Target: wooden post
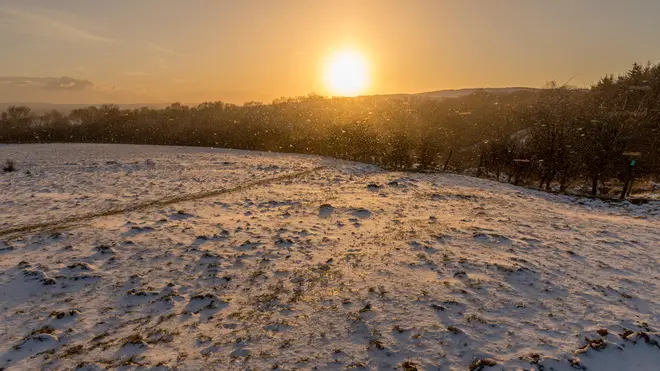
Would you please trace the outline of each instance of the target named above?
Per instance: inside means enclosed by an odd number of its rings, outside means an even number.
[[[448,165],[453,153],[453,149],[451,149],[449,154],[446,160],[443,168],[443,172],[446,172],[447,170]]]
[[[634,165],[634,160],[632,160],[629,164],[627,173],[623,188],[619,198],[620,200],[624,200],[625,199],[627,194],[628,194],[628,187],[629,187],[632,176],[632,172]]]
[[[628,197],[630,197],[632,190],[634,181],[634,177],[631,176],[631,179],[629,183],[626,195]]]
[[[619,198],[620,200],[624,200],[630,192],[631,185],[633,177],[633,171],[636,164],[636,159],[630,159],[628,163],[628,169],[626,177],[622,191]],[[642,154],[638,152],[624,152],[622,155],[630,157],[636,157]]]

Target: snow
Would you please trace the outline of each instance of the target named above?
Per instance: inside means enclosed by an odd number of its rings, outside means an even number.
[[[486,180],[447,174],[388,173],[372,166],[309,156],[179,147],[74,144],[0,146],[0,158],[14,158],[20,171],[0,175],[0,367],[9,370],[38,369],[188,369],[258,370],[269,369],[528,370],[656,370],[660,360],[658,325],[660,318],[660,260],[659,204],[615,204],[544,193]],[[87,215],[73,223],[42,227],[37,225]],[[157,201],[185,195],[194,195],[169,204]],[[134,210],[131,205],[147,201],[153,203]],[[33,224],[34,230],[14,229]]]
[[[0,183],[0,228],[47,222],[55,218],[85,214],[99,210],[122,207],[182,194],[188,194],[219,189],[257,179],[284,175],[318,166],[317,161],[309,156],[297,156],[204,148],[94,144],[47,144],[43,145],[10,145],[0,146],[0,160],[13,159],[20,171],[3,176],[9,180]],[[39,209],[38,214],[25,215],[25,210]]]

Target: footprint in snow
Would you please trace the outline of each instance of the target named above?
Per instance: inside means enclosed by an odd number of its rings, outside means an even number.
[[[223,309],[228,306],[228,301],[220,298],[213,294],[199,294],[191,297],[190,301],[184,310],[185,312],[192,313],[196,314],[202,311],[217,311]]]
[[[179,211],[170,215],[169,214],[169,219],[174,220],[183,220],[188,219],[194,217],[194,216],[195,215],[191,214],[184,212],[186,211],[180,210]]]
[[[335,210],[333,206],[329,204],[322,204],[319,209],[319,216],[322,218],[328,218],[333,214],[334,210]]]
[[[125,237],[129,236],[134,236],[139,234],[153,232],[154,228],[147,226],[143,227],[139,226],[131,226],[127,231],[122,233],[121,235]]]
[[[382,186],[375,183],[370,183],[369,185],[368,183],[367,189],[370,191],[374,191],[374,192],[379,190],[383,187]]]
[[[502,244],[509,244],[513,241],[507,237],[498,234],[476,233],[473,236],[474,239],[479,242],[489,243]]]
[[[60,270],[61,273],[64,274],[76,272],[80,272],[85,271],[90,272],[95,270],[95,268],[89,264],[88,263],[80,262],[76,262],[65,267]]]
[[[116,254],[116,251],[111,247],[107,245],[100,245],[95,247],[92,249],[98,253],[96,254],[105,255],[112,255]]]
[[[366,209],[362,208],[355,208],[351,210],[351,215],[355,216],[356,217],[362,219],[370,218],[372,216],[372,212]]]

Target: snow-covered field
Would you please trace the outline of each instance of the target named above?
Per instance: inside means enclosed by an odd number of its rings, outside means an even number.
[[[349,369],[400,370],[660,370],[660,203],[633,206],[552,195],[485,180],[446,174],[433,175],[383,172],[371,166],[316,157],[210,149],[113,145],[58,145],[0,146],[0,160],[14,158],[19,172],[0,174],[0,369],[94,369],[343,370]],[[121,208],[191,194],[182,202],[158,203],[123,213]],[[72,222],[16,231],[20,227],[67,220]],[[199,197],[198,192],[223,191]]]
[[[159,199],[229,187],[267,177],[279,176],[318,166],[318,160],[310,157],[273,154],[189,147],[141,146],[97,144],[93,145],[81,144],[55,145],[0,145],[0,163],[10,158],[17,162],[21,172],[0,184],[0,229],[38,222],[46,222],[68,216],[85,214],[101,210],[112,209]]]

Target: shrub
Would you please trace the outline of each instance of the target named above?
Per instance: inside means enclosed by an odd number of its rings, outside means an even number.
[[[12,172],[16,171],[16,169],[15,164],[13,160],[8,159],[9,160],[6,160],[4,168],[3,166],[3,171],[6,172]]]

